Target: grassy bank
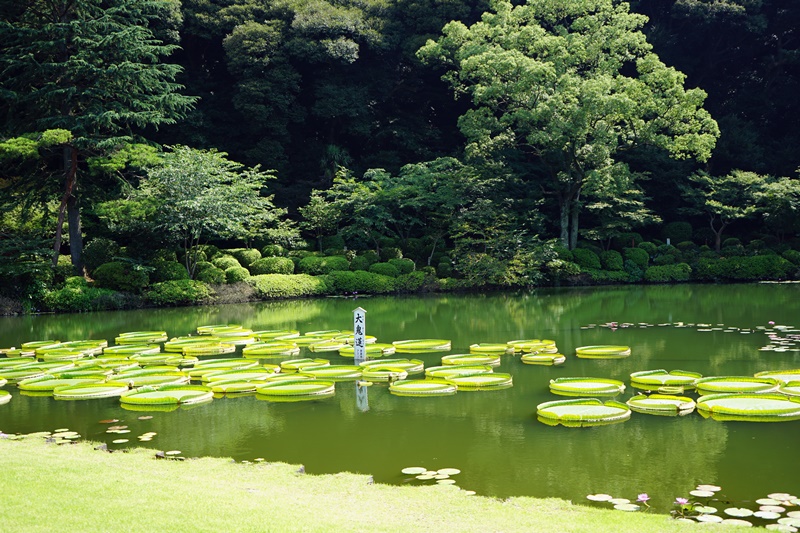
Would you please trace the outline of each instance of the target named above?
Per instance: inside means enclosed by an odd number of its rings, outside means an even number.
[[[574,505],[559,499],[512,498],[502,501],[492,498],[465,495],[464,491],[445,487],[399,487],[368,483],[368,476],[343,473],[318,476],[298,473],[298,466],[278,463],[240,464],[224,458],[205,458],[184,461],[156,460],[154,449],[136,449],[127,453],[96,451],[91,443],[60,445],[49,443],[41,436],[29,436],[20,440],[0,439],[0,529],[5,532],[50,532],[58,529],[76,532],[144,532],[148,531],[191,532],[391,531],[460,532],[472,531],[533,532],[679,532],[695,530],[697,526],[677,522],[664,515],[612,511]]]

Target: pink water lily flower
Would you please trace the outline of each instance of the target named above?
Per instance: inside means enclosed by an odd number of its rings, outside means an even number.
[[[637,501],[640,502],[647,502],[650,498],[647,493],[642,493],[638,495]]]
[[[675,501],[676,504],[679,505],[684,505],[688,504],[688,500],[687,498],[677,497]]]

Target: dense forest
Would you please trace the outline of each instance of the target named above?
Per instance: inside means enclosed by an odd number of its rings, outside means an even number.
[[[800,261],[798,156],[800,109],[800,4],[776,0],[527,0],[0,0],[0,295],[2,312],[65,311],[323,294],[534,286],[544,284],[752,280],[797,278]]]

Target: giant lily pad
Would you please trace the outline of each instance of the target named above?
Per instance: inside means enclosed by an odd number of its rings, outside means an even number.
[[[332,380],[348,380],[360,378],[362,373],[362,367],[353,365],[331,365],[325,366],[304,367],[301,371],[301,375],[307,375],[316,378],[320,378]]]
[[[368,344],[364,347],[366,356],[371,357],[380,357],[392,355],[396,352],[396,348],[393,344],[379,343],[374,343],[372,344]],[[347,346],[343,347],[339,350],[339,355],[345,357],[354,357],[355,347],[349,344]]]
[[[365,369],[374,369],[374,370],[390,368],[399,368],[404,370],[409,374],[415,374],[423,372],[424,368],[424,364],[421,360],[415,359],[384,359],[386,360],[374,361],[366,361],[359,364],[359,366]]]
[[[631,384],[635,388],[650,390],[657,390],[666,386],[675,386],[680,387],[684,390],[693,389],[697,380],[703,377],[699,373],[680,370],[667,371],[663,369],[655,370],[639,371],[630,374]]]
[[[412,340],[407,340],[395,341],[392,343],[395,347],[397,353],[423,353],[441,351],[446,351],[451,349],[451,341],[442,339],[416,339]]]
[[[516,352],[545,353],[556,353],[558,350],[555,341],[547,339],[528,339],[526,340],[516,340],[508,341],[507,344],[515,349]]]
[[[48,374],[42,376],[23,380],[18,383],[18,388],[25,391],[50,392],[59,387],[63,387],[88,383],[101,383],[107,380],[103,375],[87,378],[58,378]]]
[[[9,392],[4,390],[0,390],[0,405],[2,405],[6,404],[10,402],[12,398],[12,396]]]
[[[544,353],[534,352],[521,355],[521,361],[526,364],[539,365],[558,365],[562,364],[566,361],[566,357],[560,353]]]
[[[800,398],[790,398],[777,394],[759,394],[734,393],[730,394],[717,394],[702,396],[697,400],[697,409],[701,414],[722,420],[763,421],[783,421],[800,419]]]
[[[213,398],[213,393],[208,387],[197,385],[167,385],[159,387],[149,387],[147,386],[134,389],[122,395],[120,399],[121,403],[126,404],[148,405],[159,404],[191,404],[209,401]]]
[[[306,367],[311,367],[330,366],[330,360],[318,358],[313,359],[309,358],[302,358],[300,359],[295,359],[284,361],[280,363],[280,369],[287,372],[296,372],[301,370]]]
[[[204,374],[201,378],[202,383],[210,383],[218,381],[237,380],[243,381],[260,380],[264,380],[275,374],[275,370],[259,367],[245,369],[221,370]]]
[[[218,355],[232,353],[236,351],[236,347],[233,343],[219,342],[210,342],[206,344],[198,343],[184,346],[181,353],[186,356],[195,356]]]
[[[500,364],[501,362],[500,356],[487,353],[473,353],[469,354],[456,354],[444,356],[441,359],[443,365],[467,365],[471,364],[476,365],[485,365],[496,366]]]
[[[611,400],[604,402],[595,398],[581,398],[576,399],[545,402],[537,406],[537,416],[541,419],[548,420],[553,423],[560,423],[570,426],[577,426],[600,422],[614,422],[627,420],[631,413],[630,409],[623,403]]]
[[[478,374],[493,373],[493,368],[488,365],[473,365],[447,365],[428,367],[425,371],[426,376],[445,379],[457,376],[466,376]]]
[[[778,392],[787,396],[800,397],[800,381],[791,381],[779,387]]]
[[[379,367],[378,369],[372,368],[364,369],[361,377],[365,380],[373,382],[388,382],[392,381],[403,380],[408,377],[408,373],[401,368]]]
[[[103,353],[109,355],[115,355],[128,356],[134,354],[157,354],[162,350],[159,344],[125,344],[113,346],[103,348]]]
[[[480,389],[485,390],[506,388],[511,387],[513,383],[511,374],[506,373],[485,373],[481,374],[475,374],[467,376],[451,376],[445,380],[457,386],[459,390],[475,390]]]
[[[444,396],[454,394],[457,390],[457,386],[442,380],[401,380],[392,383],[389,387],[390,393],[401,396]]]
[[[696,404],[692,399],[684,396],[654,394],[649,396],[642,395],[638,395],[629,399],[626,403],[633,411],[650,414],[669,415],[680,415],[691,413],[695,408]]]
[[[259,341],[266,341],[278,338],[279,337],[283,337],[286,339],[291,338],[295,338],[300,337],[299,331],[295,330],[279,329],[281,330],[259,330],[252,332]]]
[[[791,369],[787,370],[765,371],[756,373],[754,377],[761,378],[769,378],[774,379],[783,384],[787,384],[793,381],[800,381],[800,369]]]
[[[88,399],[97,399],[115,397],[119,396],[129,390],[128,383],[113,381],[93,384],[82,384],[56,388],[53,392],[54,398],[59,399],[77,400]]]
[[[596,345],[592,346],[585,346],[576,348],[576,355],[580,358],[605,359],[615,359],[627,357],[631,354],[631,349],[629,346],[611,345]]]
[[[477,343],[469,346],[470,353],[477,354],[511,354],[515,352],[515,348],[507,344],[491,343]]]
[[[702,378],[696,381],[696,387],[699,394],[730,393],[766,393],[776,391],[779,385],[777,380],[770,378],[760,378],[745,376],[716,376]]]
[[[263,396],[309,396],[326,395],[332,393],[335,389],[335,385],[332,381],[299,379],[301,380],[293,380],[273,381],[257,387],[257,393]]]
[[[296,355],[300,353],[300,349],[297,344],[287,341],[272,341],[268,342],[261,342],[245,346],[242,351],[242,355],[247,358],[265,358],[275,356],[280,357]]]
[[[158,343],[167,341],[168,337],[166,331],[137,331],[121,333],[115,340],[116,345],[124,344],[141,344]]]
[[[621,381],[604,378],[576,377],[566,377],[554,379],[550,381],[550,391],[555,394],[566,396],[614,396],[621,393],[625,390],[625,386]]]
[[[330,339],[321,342],[313,343],[308,346],[309,351],[314,352],[323,352],[338,351],[348,346],[346,342],[334,339]]]
[[[213,337],[207,337],[203,336],[195,337],[188,336],[186,337],[179,337],[171,339],[163,344],[164,352],[182,353],[184,348],[188,346],[192,346],[214,344],[220,343],[221,339]]]

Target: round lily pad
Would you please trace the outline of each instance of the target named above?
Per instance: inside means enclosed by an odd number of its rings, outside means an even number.
[[[585,346],[576,348],[576,355],[580,358],[605,359],[615,359],[627,357],[631,354],[631,349],[629,346],[607,345],[597,345],[593,346]]]
[[[443,365],[470,365],[468,364],[498,366],[501,361],[500,356],[491,354],[481,353],[474,353],[470,354],[456,354],[444,356],[441,359]]]
[[[564,425],[579,426],[587,423],[605,421],[621,421],[629,419],[631,412],[627,405],[619,402],[611,401],[604,402],[594,398],[581,398],[583,399],[563,400],[545,402],[537,406],[537,416],[541,419],[549,419]]]
[[[437,471],[439,474],[451,476],[454,475],[461,473],[461,470],[454,468],[442,468]]]
[[[166,385],[158,387],[146,386],[135,389],[123,395],[120,400],[122,404],[151,405],[176,404],[191,404],[209,401],[213,398],[213,393],[208,387],[196,385]]]
[[[554,379],[550,381],[549,388],[552,393],[567,396],[615,396],[621,393],[625,390],[625,386],[621,381],[604,378],[576,377],[565,377]]]
[[[93,383],[68,386],[54,389],[54,398],[59,399],[69,399],[73,400],[84,399],[94,399],[114,397],[120,396],[124,393],[129,390],[128,384],[123,382],[110,381],[103,383]]]
[[[694,506],[693,510],[701,514],[712,514],[717,513],[718,509],[714,507],[710,506],[706,506],[701,505],[697,506]]]
[[[630,500],[626,498],[613,498],[607,501],[610,503],[617,505],[626,504],[630,503]]]
[[[768,497],[776,500],[783,501],[789,501],[793,499],[797,498],[797,496],[787,493],[770,493],[772,494],[768,494]]]
[[[333,381],[311,380],[285,380],[269,382],[257,388],[258,394],[265,396],[312,396],[329,394],[335,391],[335,385]]]
[[[750,522],[745,520],[737,519],[724,519],[721,523],[723,524],[744,527],[751,527],[754,525]]]
[[[522,355],[520,359],[524,364],[541,365],[558,365],[562,364],[566,361],[566,357],[560,353],[540,353],[527,353]]]
[[[716,394],[701,396],[697,401],[698,412],[714,417],[721,415],[727,419],[734,420],[738,419],[750,421],[776,421],[800,419],[800,399],[787,397],[776,394],[732,393],[728,394]]]
[[[691,398],[683,396],[655,394],[648,396],[642,395],[638,395],[629,399],[626,403],[633,411],[644,413],[668,415],[673,415],[691,413],[695,408],[696,404]]]
[[[327,365],[321,366],[304,367],[300,373],[304,375],[312,376],[316,378],[343,380],[359,379],[362,374],[362,368],[354,365]]]
[[[793,527],[800,527],[800,518],[790,517],[782,517],[784,518],[780,518],[776,521],[780,524],[785,525]]]
[[[438,479],[436,482],[437,484],[442,485],[452,485],[456,483],[456,481],[451,479]]]
[[[473,389],[493,389],[510,387],[513,383],[511,374],[505,373],[484,373],[465,376],[455,376],[449,377],[446,381],[455,385],[460,389],[466,390]]]
[[[633,511],[638,511],[640,508],[640,506],[635,504],[630,503],[627,503],[623,504],[618,504],[614,505],[614,509],[622,511],[632,512]]]
[[[390,384],[389,389],[391,394],[403,396],[442,396],[454,394],[458,388],[454,385],[443,380],[400,380]]]
[[[592,501],[603,502],[610,501],[614,499],[612,495],[604,494],[600,493],[602,494],[593,494],[587,495],[587,499],[591,500]]]
[[[721,487],[715,485],[701,484],[696,487],[697,490],[702,490],[706,491],[717,492],[721,490]]]
[[[395,341],[392,343],[395,347],[397,353],[422,353],[440,351],[446,351],[451,349],[451,341],[443,339],[416,339],[410,340]]]
[[[481,343],[469,345],[470,353],[475,354],[511,354],[515,352],[514,347],[507,344]]]
[[[696,517],[696,521],[707,523],[721,523],[724,519],[716,515],[712,514],[701,514]]]
[[[416,479],[423,480],[430,480],[434,479],[434,475],[425,473],[426,474],[421,474],[416,476]]]
[[[797,528],[790,526],[782,524],[769,524],[764,527],[770,530],[791,533],[797,532]]]
[[[714,496],[714,492],[706,490],[702,490],[697,489],[690,491],[689,494],[696,497],[705,498],[709,498]]]
[[[739,517],[745,517],[753,515],[753,511],[749,509],[745,508],[738,508],[734,507],[732,508],[728,508],[724,509],[724,513],[730,516]]]
[[[129,439],[116,439],[111,442],[114,444],[120,444],[129,442]]]
[[[770,511],[759,510],[754,512],[753,515],[759,518],[771,520],[780,518],[782,516],[781,513]]]
[[[416,475],[421,474],[427,471],[427,469],[423,467],[407,467],[403,469],[400,471],[404,474],[411,475]]]

